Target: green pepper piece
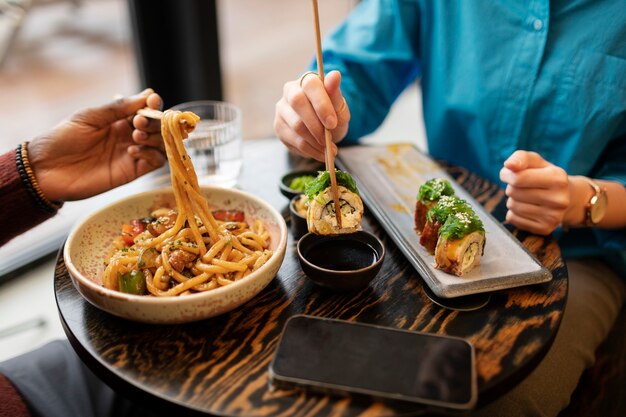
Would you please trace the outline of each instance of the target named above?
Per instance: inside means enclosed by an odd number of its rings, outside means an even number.
[[[118,279],[119,291],[131,294],[138,295],[146,295],[146,288],[145,277],[142,271],[138,270],[131,270],[131,271],[122,275],[118,275]]]

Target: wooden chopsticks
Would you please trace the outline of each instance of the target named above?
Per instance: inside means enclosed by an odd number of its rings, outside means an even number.
[[[138,109],[137,114],[148,118],[160,120],[163,116],[163,112],[149,107],[145,107],[139,110]]]
[[[325,127],[325,162],[326,170],[329,172],[331,185],[331,191],[333,198],[337,223],[339,228],[342,228],[342,224],[339,200],[334,162],[334,156],[332,152],[332,133]],[[323,84],[324,80],[324,73],[319,20],[318,5],[317,0],[312,0],[312,4],[316,42],[316,53],[318,74]]]

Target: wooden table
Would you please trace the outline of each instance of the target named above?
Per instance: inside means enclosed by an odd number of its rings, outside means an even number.
[[[511,388],[533,370],[549,349],[561,321],[567,294],[567,271],[554,240],[513,232],[553,273],[553,280],[544,284],[500,291],[493,294],[488,305],[478,310],[465,312],[448,310],[437,306],[425,296],[422,279],[395,246],[377,220],[366,214],[363,224],[365,229],[376,233],[384,242],[387,254],[381,271],[369,287],[359,293],[339,294],[321,289],[309,281],[301,271],[295,249],[295,243],[290,235],[283,265],[270,285],[255,298],[237,310],[212,319],[176,326],[144,325],[115,317],[90,306],[74,288],[60,256],[57,263],[54,284],[61,321],[73,347],[94,372],[116,389],[144,401],[158,410],[167,410],[178,415],[182,412],[235,416],[295,416],[356,415],[379,416],[410,415],[421,411],[419,404],[331,396],[269,389],[267,371],[284,324],[294,314],[308,314],[420,331],[464,337],[475,345],[478,379],[479,405],[492,401]],[[310,163],[289,156],[278,140],[246,141],[241,188],[259,195],[287,216],[287,199],[278,192],[279,179],[287,171],[298,168],[311,168]],[[500,220],[505,216],[504,194],[499,187],[461,169],[448,167],[448,171]]]

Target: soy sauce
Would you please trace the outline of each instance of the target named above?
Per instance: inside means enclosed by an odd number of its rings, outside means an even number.
[[[341,239],[336,240],[322,241],[312,246],[304,255],[309,262],[321,268],[340,271],[347,271],[356,270],[368,267],[376,262],[378,258],[378,254],[374,248],[366,243],[354,240]]]

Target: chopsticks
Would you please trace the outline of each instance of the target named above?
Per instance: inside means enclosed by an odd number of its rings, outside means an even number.
[[[325,160],[326,170],[329,172],[331,185],[331,191],[333,198],[337,223],[339,228],[342,228],[341,211],[340,213],[339,197],[334,162],[334,156],[332,152],[332,135],[329,129],[325,128]],[[318,75],[322,82],[324,82],[324,73],[319,20],[318,5],[317,0],[312,0],[312,4],[316,42],[316,52]]]
[[[149,107],[145,107],[139,110],[138,109],[137,114],[148,118],[160,120],[163,116],[163,112]]]

